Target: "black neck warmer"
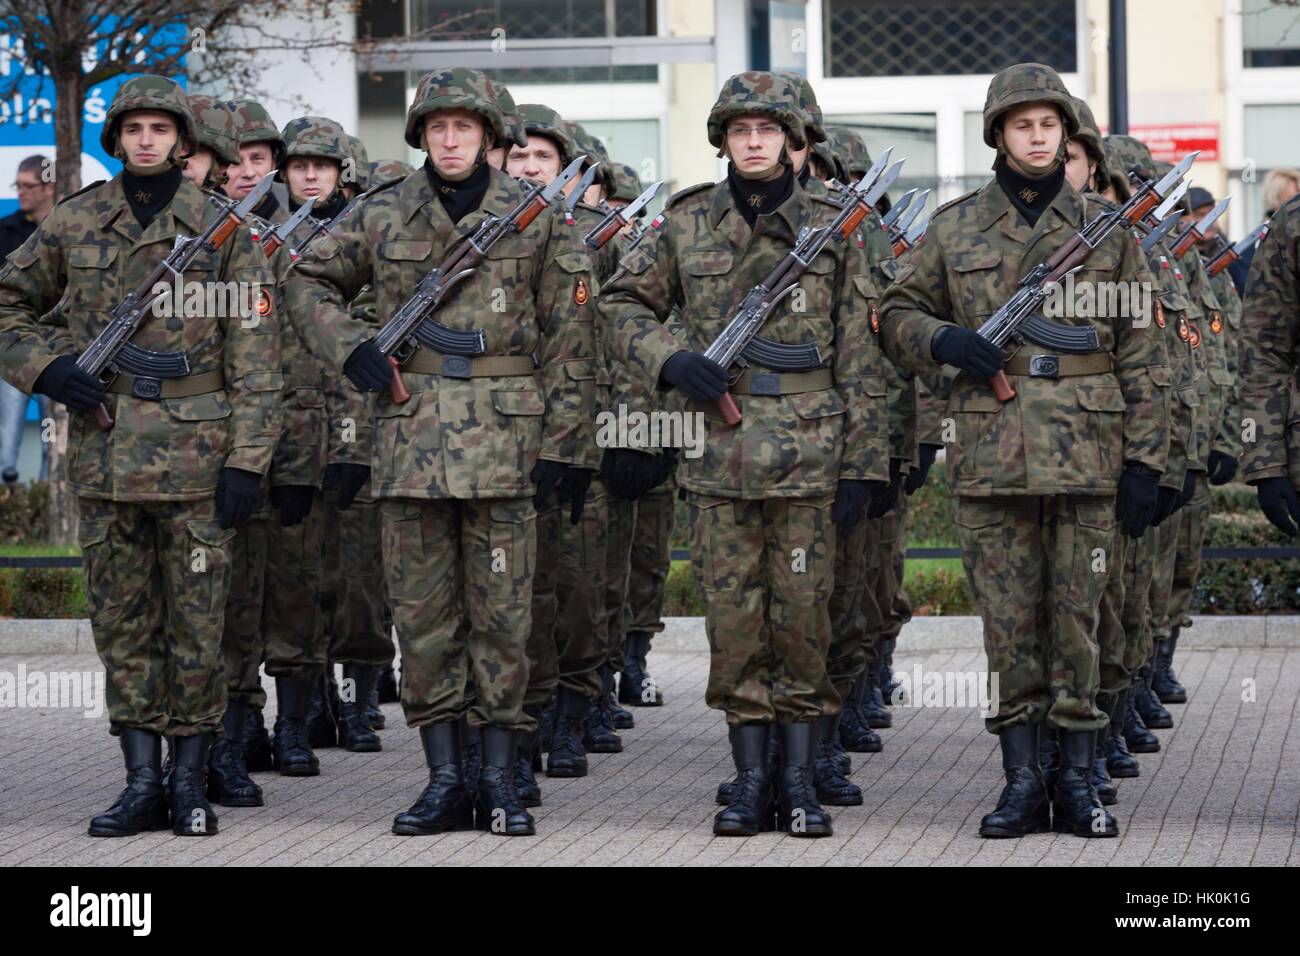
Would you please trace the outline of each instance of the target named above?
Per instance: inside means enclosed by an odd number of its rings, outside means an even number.
[[[341,190],[337,189],[323,200],[318,199],[312,208],[311,217],[325,221],[331,220],[337,216],[347,204],[347,200]],[[302,205],[290,196],[288,205],[290,213],[296,212]]]
[[[792,193],[794,186],[794,177],[791,166],[786,165],[782,175],[772,180],[757,181],[745,179],[738,174],[733,164],[729,164],[727,177],[734,203],[752,229],[759,215],[768,214],[777,209]]]
[[[182,180],[181,170],[175,166],[170,166],[164,171],[152,176],[142,176],[123,168],[123,188],[128,203],[142,229],[148,227],[156,215],[171,202]]]
[[[1040,178],[1028,177],[1012,169],[1004,156],[1000,156],[995,167],[997,182],[1012,204],[1031,227],[1036,225],[1038,219],[1058,193],[1065,182],[1065,163],[1058,163],[1052,172]]]
[[[271,222],[273,217],[280,207],[279,202],[273,191],[268,191],[263,198],[252,211],[252,213],[267,222]]]
[[[466,215],[479,207],[483,199],[490,181],[490,171],[487,162],[479,162],[469,176],[462,180],[456,181],[445,180],[437,171],[430,159],[426,158],[424,168],[431,187],[451,220],[457,223]]]

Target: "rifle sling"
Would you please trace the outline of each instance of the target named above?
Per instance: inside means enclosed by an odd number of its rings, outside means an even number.
[[[420,348],[402,365],[402,371],[420,374],[444,375],[448,377],[461,378],[530,376],[535,373],[536,367],[532,356],[520,355],[482,356],[474,357],[446,356],[426,348]]]
[[[107,387],[107,392],[149,400],[154,400],[189,397],[223,390],[225,386],[224,374],[220,368],[177,378],[157,379],[123,372],[118,374]]]

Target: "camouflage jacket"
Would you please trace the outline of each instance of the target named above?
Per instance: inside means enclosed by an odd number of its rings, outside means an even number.
[[[890,453],[885,363],[870,319],[888,279],[857,243],[831,241],[799,280],[802,293],[785,297],[759,334],[776,342],[794,344],[814,342],[834,376],[834,387],[799,394],[737,396],[743,419],[734,429],[722,423],[715,406],[693,406],[705,415],[707,434],[701,458],[683,458],[677,471],[680,486],[697,493],[737,498],[800,497],[834,493],[838,479],[886,480]],[[656,384],[664,361],[683,348],[703,352],[724,329],[746,294],[790,251],[802,227],[828,225],[838,211],[833,203],[796,186],[788,199],[751,229],[734,204],[727,181],[685,189],[669,200],[667,221],[624,259],[619,273],[604,288],[598,305],[612,335],[615,353]],[[677,308],[681,331],[675,337],[663,323]]]
[[[1239,398],[1239,341],[1241,325],[1242,302],[1226,269],[1209,280],[1220,307],[1220,317],[1217,326],[1212,315],[1210,323],[1210,334],[1222,340],[1218,344],[1222,362],[1219,376],[1211,372],[1211,381],[1220,387],[1223,393],[1223,410],[1220,427],[1212,439],[1211,449],[1233,457],[1240,457],[1241,449]]]
[[[1125,460],[1140,461],[1161,472],[1165,469],[1170,434],[1165,394],[1170,383],[1167,350],[1155,324],[1116,316],[1075,316],[1054,321],[1076,324],[1090,322],[1097,328],[1101,350],[1112,354],[1114,368],[1104,373],[1056,378],[1014,377],[1015,397],[1003,405],[986,382],[961,373],[953,382],[945,410],[954,423],[954,440],[946,443],[948,479],[954,494],[978,498],[1005,495],[1114,494]],[[931,219],[927,234],[905,262],[883,300],[881,342],[888,354],[907,369],[920,374],[938,366],[931,353],[932,337],[948,323],[976,329],[1011,297],[1021,276],[1049,256],[1097,210],[1066,184],[1032,228],[1021,219],[995,179],[983,188],[938,208]],[[1132,237],[1113,231],[1076,274],[1075,282],[1151,282]]]
[[[1198,340],[1203,316],[1201,303],[1190,291],[1186,274],[1173,263],[1167,243],[1161,241],[1148,255],[1148,266],[1155,283],[1153,294],[1157,297],[1154,318],[1157,329],[1162,330],[1170,363],[1172,393],[1169,407],[1170,443],[1166,466],[1160,480],[1162,486],[1182,490],[1186,470],[1205,471],[1207,421],[1202,406],[1202,383],[1204,379],[1201,350],[1192,344]],[[1145,236],[1135,229],[1134,240],[1138,244]]]
[[[79,496],[120,501],[193,500],[212,496],[223,465],[266,475],[280,431],[281,363],[278,310],[273,305],[267,314],[244,314],[212,295],[199,315],[149,316],[132,339],[133,344],[155,351],[185,351],[193,373],[222,370],[225,388],[210,393],[152,401],[110,393],[107,400],[116,427],[101,432],[91,415],[70,413],[66,472],[72,489]],[[128,205],[120,176],[62,201],[24,245],[15,251],[0,272],[0,369],[11,384],[29,394],[41,373],[60,354],[79,354],[104,327],[108,314],[169,252],[177,235],[195,235],[221,213],[198,187],[183,179],[171,203],[143,230]],[[241,283],[246,305],[257,303],[274,288],[269,265],[245,223],[216,252],[201,251],[182,279],[216,290],[219,283]]]
[[[403,372],[412,400],[398,406],[385,392],[375,400],[372,480],[375,497],[448,498],[521,497],[534,491],[529,474],[538,457],[574,464],[560,448],[564,436],[593,416],[591,411],[547,406],[544,398],[564,371],[557,357],[569,353],[576,322],[570,308],[545,316],[540,308],[555,286],[568,288],[571,277],[555,266],[554,216],[540,215],[520,234],[507,236],[492,246],[479,270],[462,283],[436,316],[450,328],[480,328],[485,332],[488,356],[535,356],[539,366],[537,375],[460,378]],[[494,168],[480,208],[454,225],[435,196],[424,169],[418,169],[348,212],[329,235],[318,238],[288,272],[281,285],[288,315],[310,350],[337,375],[350,352],[377,331],[377,323],[350,306],[367,283],[373,287],[376,316],[388,317],[411,295],[420,279],[441,262],[457,240],[473,231],[488,213],[506,215],[523,197],[517,181]]]
[[[1272,477],[1289,476],[1293,484],[1300,487],[1300,407],[1296,393],[1297,348],[1300,344],[1300,196],[1287,202],[1272,219],[1271,230],[1255,251],[1250,267],[1243,304],[1240,349],[1241,378],[1240,397],[1244,453],[1241,470],[1243,481],[1252,482]]]
[[[1220,430],[1232,380],[1226,370],[1223,331],[1223,316],[1218,297],[1198,256],[1193,251],[1175,262],[1185,279],[1188,294],[1198,312],[1191,341],[1197,379],[1196,383],[1199,400],[1197,437],[1198,441],[1195,471],[1206,471],[1210,451]],[[1219,334],[1213,333],[1216,320]]]

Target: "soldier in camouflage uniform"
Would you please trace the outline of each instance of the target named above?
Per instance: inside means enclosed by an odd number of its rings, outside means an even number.
[[[748,836],[773,826],[772,782],[767,765],[768,737],[775,724],[783,764],[776,792],[776,825],[799,836],[829,836],[832,823],[818,803],[812,774],[821,717],[840,706],[825,666],[830,637],[829,605],[836,531],[848,532],[887,484],[889,447],[881,355],[870,323],[871,263],[856,243],[829,243],[800,279],[802,310],[784,298],[761,333],[776,343],[816,342],[827,363],[819,368],[778,374],[754,366],[729,384],[728,372],[701,354],[724,327],[747,292],[790,251],[802,227],[829,224],[837,206],[798,187],[789,153],[807,143],[797,85],[776,74],[752,71],[728,79],[708,118],[709,140],[731,162],[726,180],[682,190],[668,202],[666,223],[629,255],[602,294],[599,308],[611,328],[615,353],[650,383],[678,390],[706,420],[703,457],[683,460],[677,475],[689,508],[692,561],[705,597],[711,656],[707,703],[725,712],[739,778],[730,804],[715,817],[715,834]],[[733,428],[722,423],[714,403],[729,388],[741,405],[743,420]],[[664,325],[675,308],[680,310],[678,337]]]
[[[373,185],[371,178],[371,165],[365,145],[358,137],[343,134],[347,145],[345,160],[339,176],[339,187],[346,201],[350,201]]]
[[[227,167],[239,165],[238,127],[236,117],[222,102],[208,96],[188,95],[188,99],[195,122],[197,144],[194,154],[184,160],[183,175],[199,187],[209,191],[219,190],[227,180]]]
[[[1069,325],[1090,322],[1099,335],[1099,352],[1030,362],[1032,347],[1007,354],[974,331],[1014,293],[1021,273],[1043,261],[1093,215],[1083,198],[1065,182],[1066,139],[1080,128],[1075,105],[1056,72],[1041,64],[1017,64],[992,79],[984,109],[984,139],[997,150],[994,181],[936,210],[927,233],[883,297],[881,342],[891,358],[918,374],[949,364],[961,370],[947,399],[957,438],[947,446],[950,490],[959,498],[956,519],[968,583],[982,614],[990,674],[998,674],[998,712],[986,725],[999,735],[1007,781],[997,808],[981,822],[980,835],[1014,837],[1051,828],[1081,836],[1115,836],[1118,824],[1102,808],[1091,780],[1096,735],[1108,718],[1096,705],[1098,674],[1097,621],[1105,578],[1093,562],[1113,555],[1119,520],[1128,535],[1140,535],[1150,520],[1169,442],[1165,400],[1168,358],[1154,324],[1134,317],[1072,315]],[[1113,231],[1084,264],[1075,282],[1149,281],[1131,238]],[[1039,730],[1043,724],[1060,732],[1062,764],[1050,799],[1038,760]],[[1015,395],[1004,404],[992,393],[987,380],[1003,369],[1014,383]]]
[[[67,478],[78,499],[88,608],[98,652],[106,668],[111,732],[121,737],[128,785],[112,808],[90,822],[91,836],[121,836],[166,827],[168,807],[177,835],[216,834],[218,820],[207,800],[207,757],[227,703],[221,639],[235,528],[253,512],[279,435],[281,382],[278,320],[270,294],[272,275],[246,224],[216,251],[201,251],[183,276],[186,283],[257,283],[256,310],[228,317],[209,307],[183,316],[146,318],[131,344],[163,353],[184,353],[192,371],[183,377],[151,379],[120,373],[107,385],[77,368],[76,357],[103,328],[106,315],[169,253],[177,236],[196,235],[220,213],[201,190],[183,177],[179,165],[197,140],[193,115],[183,91],[171,78],[134,76],[119,89],[108,112],[101,141],[106,151],[124,162],[123,172],[65,199],[0,271],[0,369],[15,388],[48,396],[70,407]],[[175,765],[165,794],[161,766],[161,735],[174,740]],[[102,431],[89,413],[104,402],[116,425]]]
[[[222,189],[232,198],[242,199],[257,185],[264,176],[273,174],[283,158],[285,147],[279,128],[275,125],[265,107],[252,99],[235,99],[225,103],[235,116],[237,124],[240,165],[228,169],[228,178]],[[253,212],[264,223],[278,223],[286,217],[273,189],[265,195]]]
[[[1297,342],[1300,338],[1300,195],[1287,202],[1273,215],[1269,232],[1256,249],[1248,275],[1242,310],[1240,407],[1243,435],[1242,478],[1256,488],[1260,508],[1271,523],[1288,536],[1295,537],[1300,519],[1300,504],[1296,490],[1300,485],[1300,405],[1297,401],[1296,380]],[[1292,461],[1292,448],[1299,450]]]
[[[393,829],[398,835],[428,834],[471,825],[503,835],[535,833],[532,817],[519,804],[513,781],[517,734],[533,731],[536,721],[522,709],[529,675],[526,655],[536,554],[536,505],[544,505],[552,490],[564,496],[577,484],[564,457],[563,438],[591,418],[592,409],[547,406],[576,323],[570,307],[543,313],[541,304],[554,288],[569,289],[570,277],[555,266],[554,218],[544,215],[491,247],[483,264],[444,305],[436,318],[450,328],[481,328],[489,351],[462,366],[427,348],[418,349],[401,368],[412,398],[401,405],[390,399],[393,367],[371,340],[376,326],[349,306],[367,283],[374,288],[376,316],[389,316],[410,297],[419,279],[442,261],[453,244],[490,214],[504,215],[521,201],[520,184],[485,163],[485,149],[508,135],[491,79],[475,69],[438,70],[422,77],[407,115],[406,142],[429,153],[423,170],[373,194],[305,252],[281,284],[289,316],[311,350],[361,389],[382,392],[376,399],[372,461],[373,493],[381,500],[384,570],[402,654],[402,704],[409,725],[419,728],[430,773],[429,784],[410,810],[396,816]],[[482,763],[472,804],[462,776],[461,722],[471,678],[476,692],[469,719],[482,733]]]

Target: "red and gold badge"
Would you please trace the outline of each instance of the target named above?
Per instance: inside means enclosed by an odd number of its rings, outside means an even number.
[[[1156,300],[1155,315],[1157,326],[1162,329],[1166,327],[1166,321],[1161,301]]]
[[[270,293],[264,288],[259,288],[255,307],[258,315],[264,317],[269,315],[272,310],[272,301]]]
[[[880,326],[878,310],[876,305],[873,301],[870,308],[870,326],[873,334],[878,334]]]
[[[580,306],[585,305],[589,299],[589,290],[584,278],[579,278],[575,286],[574,299],[575,303]]]
[[[1212,332],[1216,335],[1222,334],[1223,324],[1221,314],[1216,310],[1212,315],[1211,323],[1210,327]]]
[[[1185,342],[1189,340],[1191,335],[1189,325],[1184,317],[1180,315],[1177,325],[1177,332],[1180,339]]]
[[[1195,325],[1188,323],[1189,333],[1189,340],[1192,347],[1194,349],[1198,348],[1201,343],[1201,334]]]

